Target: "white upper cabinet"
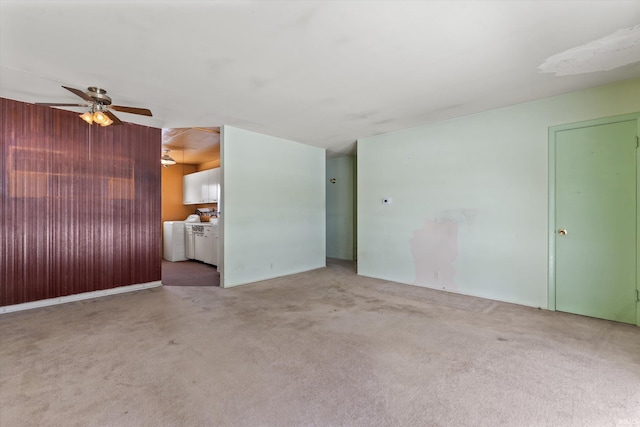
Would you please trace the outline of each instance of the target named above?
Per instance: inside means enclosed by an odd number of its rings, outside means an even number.
[[[214,203],[218,203],[219,172],[219,168],[215,168],[186,175],[183,178],[183,204],[193,204]]]
[[[220,168],[209,169],[210,173],[209,198],[213,204],[218,202],[219,193],[220,173]]]
[[[211,203],[210,193],[210,189],[212,185],[212,181],[211,170],[206,170],[198,173],[200,176],[199,186],[200,185],[199,203]]]
[[[183,204],[195,204],[199,203],[201,193],[200,184],[200,175],[197,173],[194,173],[183,176]]]

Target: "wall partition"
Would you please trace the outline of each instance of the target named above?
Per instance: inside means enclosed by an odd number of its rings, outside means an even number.
[[[133,124],[104,127],[88,125],[74,113],[5,99],[1,99],[0,166],[0,306],[4,306],[130,285],[159,281],[161,276],[160,220],[161,206],[161,169],[159,161],[162,130]]]
[[[222,129],[222,202],[219,206],[222,212],[223,266],[220,280],[224,288],[310,270],[325,266],[325,150],[283,139],[244,130],[225,125]]]

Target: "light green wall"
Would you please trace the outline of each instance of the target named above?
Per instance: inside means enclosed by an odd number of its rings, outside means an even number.
[[[326,161],[326,215],[327,233],[326,237],[327,257],[349,260],[354,260],[354,190],[354,157],[346,156]],[[331,183],[331,179],[335,179],[336,183]]]
[[[538,307],[547,307],[548,126],[640,111],[640,79],[484,112],[474,115],[358,140],[357,174],[358,190],[358,274]],[[383,197],[392,197],[392,205],[382,205]]]
[[[224,125],[222,131],[221,155],[222,159],[222,191],[221,217],[224,251],[222,278],[224,288],[296,273],[325,266],[325,150]]]

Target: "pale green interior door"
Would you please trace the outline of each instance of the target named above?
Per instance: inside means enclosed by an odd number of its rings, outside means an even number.
[[[636,324],[636,286],[637,240],[636,145],[637,119],[566,130],[556,132],[555,251],[556,257],[555,274],[556,310],[627,323]]]

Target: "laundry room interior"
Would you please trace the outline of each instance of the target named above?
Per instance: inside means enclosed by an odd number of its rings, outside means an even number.
[[[220,127],[193,127],[191,128],[174,128],[162,130],[162,210],[161,214],[162,246],[162,281],[165,286],[219,286],[220,276],[218,271],[220,264],[218,237],[218,205],[220,174]]]

